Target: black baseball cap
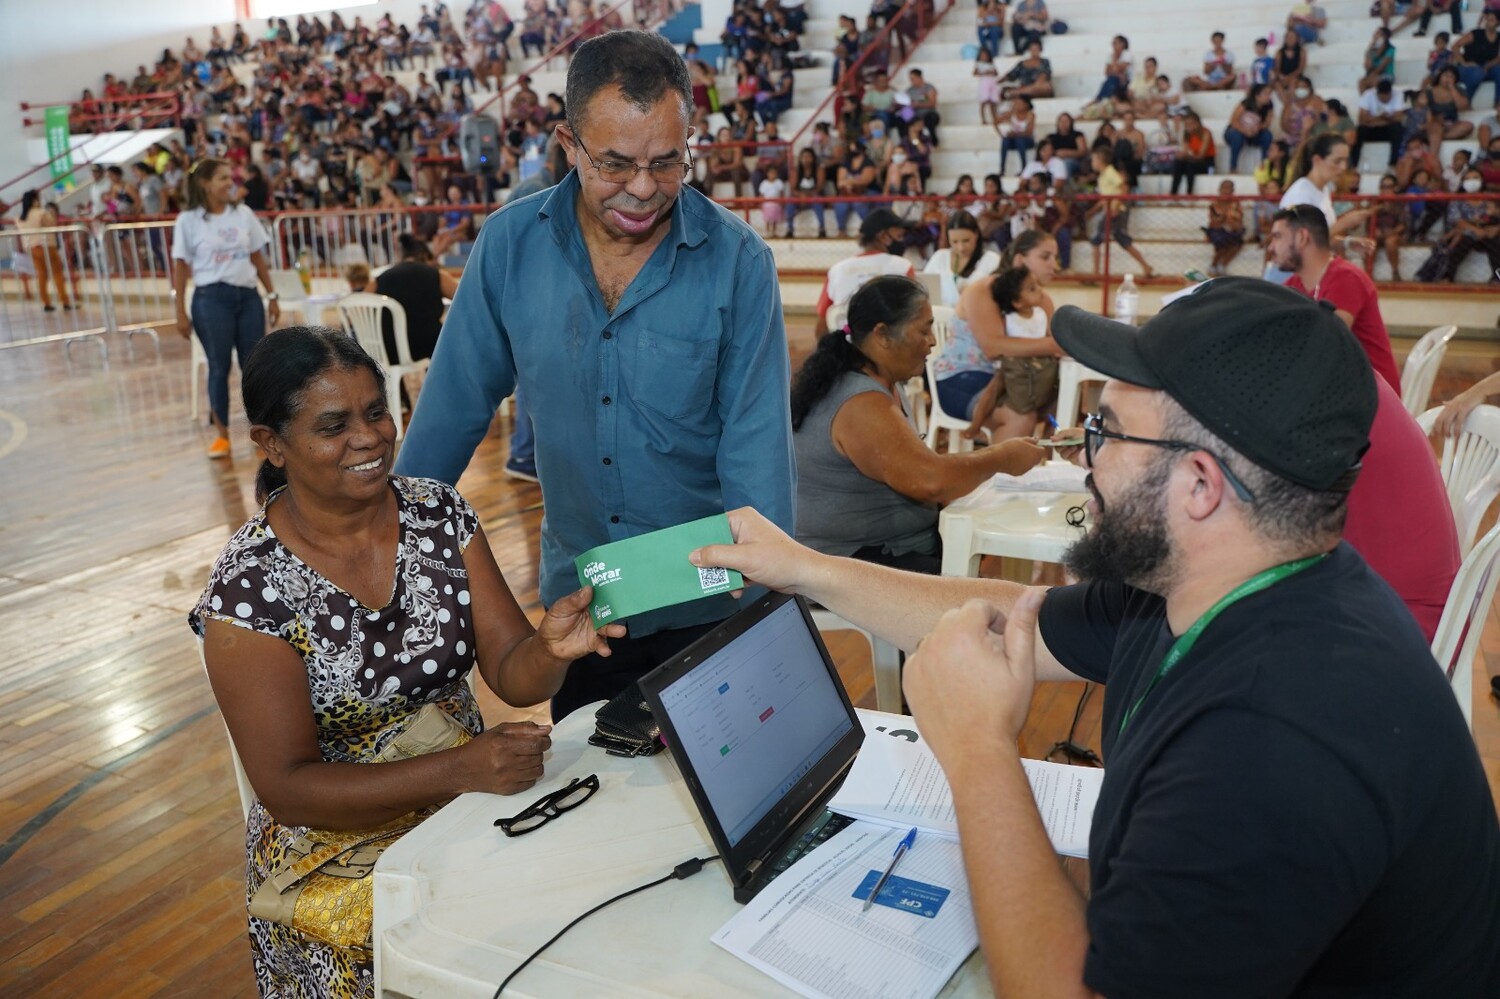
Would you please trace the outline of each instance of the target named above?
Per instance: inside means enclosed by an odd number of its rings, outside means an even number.
[[[1363,348],[1331,307],[1267,280],[1224,276],[1207,282],[1166,306],[1138,329],[1069,305],[1056,310],[1051,327],[1058,344],[1081,363],[1121,381],[1166,392],[1194,418],[1252,462],[1296,484],[1315,490],[1347,490],[1353,483],[1377,408],[1375,377]]]
[[[877,208],[869,213],[862,222],[860,228],[860,242],[869,242],[882,232],[892,228],[908,228],[908,223],[888,208]]]

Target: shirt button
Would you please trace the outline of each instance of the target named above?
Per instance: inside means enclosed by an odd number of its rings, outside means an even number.
[[[602,403],[607,406],[612,403],[612,399],[608,396],[604,396],[602,399]]]
[[[608,466],[612,464],[612,458],[606,457],[602,459],[604,465]]]
[[[602,336],[604,340],[608,340],[612,339],[613,335],[611,331],[607,330],[603,332]]]
[[[616,515],[610,516],[610,521],[612,524],[616,524],[620,522],[620,517]]]

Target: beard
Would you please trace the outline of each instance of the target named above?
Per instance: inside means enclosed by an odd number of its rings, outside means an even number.
[[[1122,583],[1157,594],[1164,593],[1172,568],[1173,550],[1163,509],[1166,483],[1170,475],[1173,455],[1162,455],[1150,465],[1142,477],[1108,507],[1095,487],[1092,474],[1087,477],[1085,485],[1095,500],[1096,514],[1093,527],[1065,551],[1063,558],[1065,567],[1081,580]]]

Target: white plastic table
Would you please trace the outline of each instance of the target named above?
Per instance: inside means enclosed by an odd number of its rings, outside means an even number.
[[[527,792],[509,797],[473,793],[461,796],[386,851],[374,872],[376,996],[487,997],[523,959],[571,920],[612,895],[663,876],[688,858],[710,856],[715,851],[670,754],[631,759],[610,756],[586,744],[597,705],[577,710],[555,728],[545,779]],[[712,944],[709,936],[738,910],[722,867],[714,862],[689,879],[668,882],[610,906],[580,923],[521,973],[503,995],[522,997],[626,996],[721,997],[790,996],[794,993]],[[542,795],[594,772],[602,787],[587,803],[529,834],[508,839],[492,822],[518,811]],[[976,951],[945,986],[941,996],[990,996],[983,960]]]
[[[1029,492],[990,492],[985,495],[983,505],[967,504],[963,497],[940,513],[939,528],[943,548],[942,575],[977,576],[981,555],[994,555],[1048,562],[1060,562],[1065,549],[1082,535],[1084,528],[1071,526],[1066,522],[1067,510],[1084,504],[1088,497],[1086,493],[1049,491]]]

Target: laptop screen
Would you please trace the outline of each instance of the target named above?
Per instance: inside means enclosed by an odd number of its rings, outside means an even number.
[[[738,844],[856,725],[836,679],[825,664],[824,653],[797,600],[781,600],[775,608],[731,641],[706,655],[690,670],[662,688],[658,695],[676,736],[673,751],[686,756],[731,846]]]

